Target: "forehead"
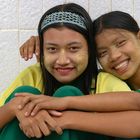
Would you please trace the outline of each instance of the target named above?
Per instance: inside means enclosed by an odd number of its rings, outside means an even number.
[[[86,41],[83,35],[80,33],[76,31],[66,27],[58,27],[56,28],[50,28],[45,31],[43,35],[44,39],[45,40],[60,41],[62,42],[70,40],[73,41],[79,41],[77,40],[84,41],[82,40]]]
[[[108,37],[109,35],[109,37],[116,36],[127,36],[132,33],[128,31],[123,29],[104,29],[101,33],[97,34],[96,38],[99,38],[100,36],[104,37]]]
[[[132,33],[126,30],[122,29],[105,29],[100,33],[95,37],[95,38],[97,45],[102,44],[107,44],[105,43],[110,42],[117,41],[118,39],[125,38],[129,38],[132,34]]]

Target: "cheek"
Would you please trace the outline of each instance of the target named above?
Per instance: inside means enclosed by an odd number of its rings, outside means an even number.
[[[106,68],[108,64],[108,62],[106,58],[103,58],[99,59],[99,61],[100,65],[104,68]]]
[[[46,69],[47,69],[52,65],[54,60],[53,59],[52,57],[48,55],[44,55],[44,64]]]
[[[84,53],[79,55],[74,59],[78,62],[76,63],[79,64],[79,67],[86,68],[88,64],[88,53]]]

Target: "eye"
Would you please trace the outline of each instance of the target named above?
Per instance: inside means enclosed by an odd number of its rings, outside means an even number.
[[[117,42],[117,47],[120,47],[126,44],[127,41],[126,40],[122,40]]]
[[[106,56],[108,52],[109,51],[106,50],[98,52],[98,57],[100,58]]]
[[[55,47],[46,47],[46,50],[50,53],[55,53],[57,50],[57,48]]]
[[[68,48],[70,49],[69,50],[72,52],[76,52],[81,48],[77,46],[72,46]]]

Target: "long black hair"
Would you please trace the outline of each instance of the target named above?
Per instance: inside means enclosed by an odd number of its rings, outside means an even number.
[[[89,53],[88,65],[86,69],[80,76],[70,83],[71,84],[79,88],[83,93],[88,94],[89,94],[91,85],[93,79],[94,77],[96,81],[97,72],[99,71],[97,69],[95,52],[93,44],[93,30],[92,21],[89,15],[84,8],[74,3],[70,3],[66,4],[58,5],[50,9],[46,12],[44,14],[41,19],[38,27],[38,31],[40,42],[40,63],[42,71],[44,87],[45,94],[50,95],[50,96],[53,95],[54,91],[58,88],[64,84],[62,83],[61,83],[54,78],[46,69],[44,65],[43,56],[43,34],[47,29],[51,27],[55,28],[63,26],[71,29],[76,31],[80,33],[84,36],[87,41],[88,45],[88,55]],[[83,17],[84,19],[84,23],[86,27],[86,29],[84,29],[78,26],[74,25],[70,23],[55,23],[48,26],[42,30],[41,27],[41,25],[45,17],[51,14],[57,12],[61,12],[59,11],[68,12],[69,12],[77,14]],[[77,84],[78,83],[80,84]]]

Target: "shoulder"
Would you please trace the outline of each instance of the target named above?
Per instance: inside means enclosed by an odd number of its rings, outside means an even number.
[[[123,81],[113,75],[109,73],[103,72],[99,72],[98,76],[97,77],[97,85],[96,83],[97,90],[95,91],[99,92],[103,92],[116,91],[130,91],[130,89],[128,85]]]
[[[41,68],[39,63],[37,63],[35,64],[30,66],[23,70],[20,74],[21,75],[35,74],[40,74],[41,72]]]
[[[38,88],[42,87],[43,81],[42,77],[42,73],[41,68],[39,63],[37,63],[28,67],[19,74],[18,79],[23,81],[21,82],[24,84],[26,84],[31,85],[37,88],[40,87]]]
[[[109,73],[101,71],[100,73],[99,71],[97,78],[101,80],[109,80],[107,79],[112,80],[116,79],[114,80],[117,81],[115,80],[119,81],[123,81],[113,75]]]
[[[32,65],[28,67],[20,73],[7,89],[1,94],[0,99],[0,106],[4,104],[5,101],[17,87],[21,86],[25,86],[26,85],[31,86],[36,88],[42,92],[43,92],[43,82],[41,69],[39,63]]]

